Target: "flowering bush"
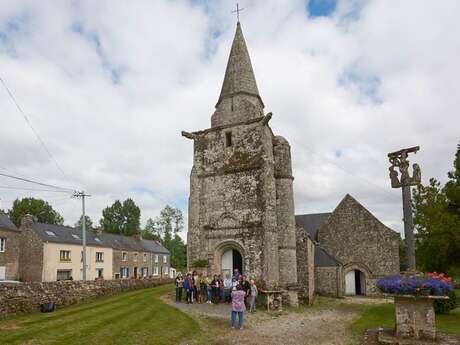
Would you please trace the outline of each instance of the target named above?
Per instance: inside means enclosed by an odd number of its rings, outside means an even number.
[[[428,273],[423,276],[413,277],[390,276],[381,279],[377,281],[377,286],[382,292],[387,293],[401,295],[428,296],[445,296],[454,290],[452,279],[444,275],[443,273],[439,274],[435,272],[433,273]]]

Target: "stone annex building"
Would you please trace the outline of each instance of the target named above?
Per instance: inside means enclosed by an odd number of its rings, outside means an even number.
[[[189,217],[187,252],[189,269],[207,270],[209,274],[229,274],[236,268],[260,282],[268,297],[267,302],[276,308],[283,301],[295,306],[299,299],[311,301],[315,292],[340,296],[345,293],[371,294],[375,292],[373,285],[378,276],[397,273],[399,269],[399,259],[398,255],[399,235],[386,227],[350,196],[346,197],[332,214],[295,216],[294,205],[290,145],[284,137],[275,135],[269,125],[272,113],[264,114],[264,104],[259,93],[249,55],[239,22],[238,21],[220,95],[211,118],[211,127],[197,132],[181,132],[184,136],[194,141],[194,158],[190,178]]]

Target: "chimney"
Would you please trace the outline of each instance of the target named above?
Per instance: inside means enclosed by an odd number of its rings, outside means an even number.
[[[101,236],[103,232],[103,230],[102,226],[100,226],[93,229],[93,230],[96,235]]]
[[[134,238],[138,240],[142,240],[142,233],[141,231],[137,231],[133,236]]]
[[[30,214],[25,214],[21,219],[21,227],[30,228],[35,221],[36,223],[36,217]]]

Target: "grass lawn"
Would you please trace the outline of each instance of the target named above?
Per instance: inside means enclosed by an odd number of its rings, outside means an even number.
[[[52,313],[35,313],[8,318],[0,321],[0,343],[9,345],[16,344],[25,344],[29,345],[42,344],[99,344],[149,344],[162,345],[177,344],[186,339],[201,338],[200,326],[194,319],[182,312],[162,302],[159,297],[173,289],[173,285],[168,285],[149,289],[144,289],[125,293],[110,297],[101,298],[94,301],[64,308]]]
[[[362,335],[364,331],[370,328],[385,327],[394,327],[394,304],[386,304],[367,307],[361,316],[352,325],[352,330],[355,335]],[[460,335],[460,307],[458,307],[447,314],[436,314],[436,326],[438,330],[447,334],[456,335]],[[460,296],[460,290],[456,290],[457,296]]]

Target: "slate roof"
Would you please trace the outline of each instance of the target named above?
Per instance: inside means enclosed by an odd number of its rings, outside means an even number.
[[[314,214],[296,215],[295,218],[296,225],[305,229],[311,238],[316,241],[317,239],[317,234],[320,227],[328,218],[332,213],[318,213]]]
[[[93,230],[86,230],[86,235],[87,245],[95,246],[108,247],[119,250],[136,251],[145,251],[158,253],[169,254],[169,251],[156,241],[146,240],[140,240],[133,237],[106,233],[98,234]],[[44,241],[58,243],[81,245],[82,241],[82,229],[78,227],[70,227],[66,226],[41,223],[32,223],[32,230]]]
[[[8,216],[8,215],[1,211],[0,212],[0,229],[5,229],[15,231],[19,231],[18,229],[13,223]]]
[[[321,248],[319,244],[315,244],[315,267],[335,267],[340,265],[340,264],[334,257],[330,255],[322,248]]]

